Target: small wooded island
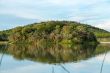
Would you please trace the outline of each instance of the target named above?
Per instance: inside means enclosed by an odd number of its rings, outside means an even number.
[[[23,42],[28,43],[26,42],[31,43],[44,43],[48,41],[48,42],[59,43],[67,44],[74,43],[78,43],[82,44],[80,43],[91,42],[96,43],[98,42],[97,39],[105,38],[109,38],[110,37],[110,33],[109,32],[102,29],[100,29],[95,27],[89,26],[91,25],[82,24],[77,22],[71,21],[46,21],[48,22],[43,22],[31,24],[25,26],[13,28],[13,29],[1,31],[0,34],[0,41],[8,41],[12,43],[16,43]]]

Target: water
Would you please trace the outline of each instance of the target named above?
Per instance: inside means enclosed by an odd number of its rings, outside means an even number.
[[[110,65],[110,46],[109,46],[110,44],[101,44],[97,46],[95,45],[76,45],[73,46],[69,45],[68,46],[66,45],[62,46],[58,45],[54,45],[47,47],[48,46],[28,45],[29,46],[21,45],[7,45],[9,46],[4,45],[0,45],[0,73],[106,73],[110,73],[110,69],[109,71]],[[105,56],[105,60],[104,58]],[[101,71],[102,68],[102,72]]]

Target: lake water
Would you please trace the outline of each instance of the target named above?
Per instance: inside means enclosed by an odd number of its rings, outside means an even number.
[[[69,46],[65,45],[65,46],[54,45],[47,47],[48,46],[43,46],[33,45],[35,46],[27,45],[29,46],[21,45],[0,45],[0,73],[110,73],[110,44],[99,44],[98,46],[88,45],[85,46],[81,45],[73,45],[75,46],[67,45]]]

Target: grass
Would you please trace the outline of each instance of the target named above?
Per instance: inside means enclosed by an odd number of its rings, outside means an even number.
[[[110,38],[98,38],[98,41],[101,42],[110,42]]]

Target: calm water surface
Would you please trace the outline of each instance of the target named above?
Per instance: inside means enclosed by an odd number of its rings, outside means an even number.
[[[38,46],[36,45],[32,46],[12,45],[6,46],[8,45],[0,45],[0,73],[106,73],[110,73],[110,44],[101,44],[97,46],[89,45],[84,46],[82,45],[68,46],[64,46],[54,45],[50,47],[44,46]],[[105,56],[105,61],[104,59]],[[102,72],[101,71],[102,68]]]

